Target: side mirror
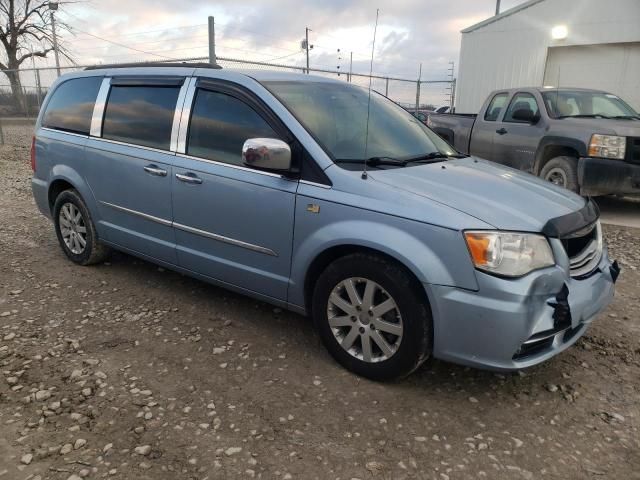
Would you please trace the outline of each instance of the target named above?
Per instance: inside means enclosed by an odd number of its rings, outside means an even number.
[[[288,171],[291,167],[291,151],[289,145],[279,139],[267,138],[253,138],[245,141],[242,151],[242,158],[244,165],[261,169],[276,171]]]
[[[527,123],[534,124],[538,122],[540,118],[539,115],[535,114],[532,110],[528,109],[518,109],[513,113],[512,118],[514,120]]]

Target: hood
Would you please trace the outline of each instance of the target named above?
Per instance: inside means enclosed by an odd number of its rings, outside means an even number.
[[[588,118],[572,118],[568,117],[560,120],[560,121],[569,123],[573,126],[596,133],[633,137],[640,137],[640,120],[634,119],[610,119]]]
[[[438,163],[385,170],[370,171],[370,177],[389,186],[409,192],[455,209],[488,223],[497,229],[519,231],[540,232],[549,220],[572,213],[584,207],[586,203],[583,198],[565,189],[544,181],[532,175],[493,163],[471,157]]]

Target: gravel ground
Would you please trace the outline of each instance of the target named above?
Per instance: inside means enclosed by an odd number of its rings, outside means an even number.
[[[180,479],[248,478],[389,479],[414,478],[435,479],[640,479],[640,302],[639,298],[640,230],[606,227],[606,236],[613,255],[623,266],[615,301],[576,346],[543,365],[514,375],[500,375],[432,361],[406,380],[382,385],[352,376],[330,360],[306,319],[118,253],[102,266],[79,267],[66,260],[57,243],[51,223],[38,213],[30,194],[29,128],[6,128],[5,137],[16,146],[0,146],[0,368],[0,479],[63,479],[95,478]]]

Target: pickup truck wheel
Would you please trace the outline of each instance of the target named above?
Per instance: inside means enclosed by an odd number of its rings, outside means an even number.
[[[430,356],[432,347],[432,320],[429,306],[425,295],[401,266],[380,256],[366,253],[359,253],[343,257],[330,264],[320,276],[313,291],[312,308],[314,322],[324,344],[334,358],[346,368],[362,376],[375,380],[387,380],[403,377],[413,372]]]
[[[56,234],[60,244],[67,257],[75,263],[82,265],[88,265],[102,262],[107,258],[111,249],[99,241],[91,216],[81,196],[74,190],[65,190],[59,194],[55,201],[53,209],[53,216]]]
[[[578,177],[577,172],[577,159],[573,157],[565,156],[557,157],[550,160],[545,164],[540,173],[540,177],[557,185],[568,189],[576,193],[579,193]]]

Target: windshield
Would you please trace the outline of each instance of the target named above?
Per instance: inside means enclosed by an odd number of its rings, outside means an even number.
[[[363,163],[365,158],[385,158],[404,159],[434,153],[449,155],[457,155],[456,151],[410,113],[383,96],[372,91],[369,117],[368,144],[365,149],[368,94],[367,90],[347,83],[306,81],[302,82],[274,82],[265,82],[265,86],[286,106],[336,161],[345,160],[357,163]]]
[[[590,117],[618,118],[623,117],[635,117],[639,114],[636,112],[620,98],[615,95],[603,92],[583,91],[549,90],[542,93],[549,116],[556,118],[575,117],[585,116]]]

